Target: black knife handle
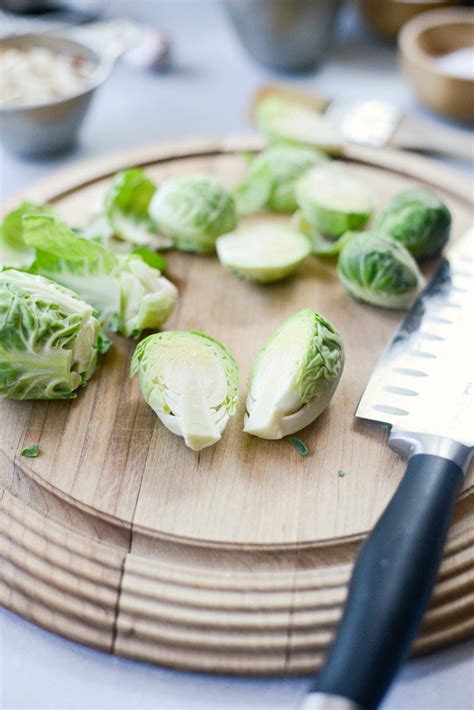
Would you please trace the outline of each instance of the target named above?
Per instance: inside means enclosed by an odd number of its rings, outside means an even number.
[[[398,669],[408,653],[427,606],[436,577],[455,501],[463,476],[461,468],[451,461],[434,455],[418,454],[410,459],[406,472],[394,496],[361,549],[353,571],[344,612],[333,644],[311,692],[326,693],[351,699],[365,710],[372,710],[378,706]]]

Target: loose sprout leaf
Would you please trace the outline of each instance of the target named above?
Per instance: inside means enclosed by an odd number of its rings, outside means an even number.
[[[18,208],[8,213],[0,227],[0,268],[5,267],[23,269],[28,269],[34,261],[35,255],[34,249],[25,244],[23,238],[23,218],[29,214],[54,214],[53,208],[49,205],[41,205],[31,202],[23,201]]]
[[[99,322],[94,316],[92,307],[80,299],[72,292],[40,276],[10,269],[0,273],[0,396],[18,399],[61,399],[75,397],[80,386],[86,384],[95,370],[99,346]]]
[[[373,211],[373,196],[370,188],[338,162],[332,162],[312,169],[297,182],[295,190],[297,203],[306,221],[323,234],[336,238],[348,231],[355,231],[361,229],[369,220]]]
[[[216,243],[218,255],[222,264],[241,277],[261,283],[271,283],[285,278],[294,273],[302,262],[309,254],[311,250],[309,242],[303,235],[288,227],[270,222],[260,224],[225,235],[219,238]]]
[[[172,244],[171,240],[167,237],[158,233],[155,225],[149,214],[150,203],[157,189],[155,184],[138,167],[118,173],[114,178],[105,196],[104,211],[115,236],[138,245],[159,249],[169,248]]]
[[[342,249],[358,232],[348,231],[337,239],[324,237],[304,216],[300,209],[294,214],[294,224],[297,230],[303,234],[309,239],[312,249],[312,253],[318,256],[331,257],[337,257]]]
[[[55,281],[72,290],[95,308],[102,322],[112,331],[117,331],[126,336],[138,337],[143,329],[160,327],[171,314],[177,299],[177,289],[158,270],[150,266],[138,255],[118,255],[109,251],[99,243],[81,238],[65,224],[53,218],[44,216],[28,216],[23,219],[25,243],[36,249],[36,257],[31,270]]]
[[[142,247],[137,247],[132,250],[132,253],[137,255],[141,257],[143,261],[152,267],[162,272],[166,271],[167,263],[164,257],[156,252],[155,252],[144,246],[140,246]]]
[[[305,443],[299,438],[291,436],[287,438],[288,443],[294,447],[298,452],[301,456],[306,457],[309,455],[309,450]]]
[[[256,123],[260,130],[265,134],[269,141],[285,142],[310,146],[319,148],[333,154],[338,154],[342,151],[344,144],[343,137],[335,127],[321,114],[307,106],[278,96],[272,95],[259,102],[256,111]]]
[[[37,458],[40,454],[41,453],[38,444],[33,444],[21,450],[21,456],[29,458]]]
[[[328,156],[320,151],[308,147],[277,144],[271,146],[255,157],[251,164],[247,175],[234,192],[239,214],[246,214],[254,212],[264,207],[277,212],[292,212],[296,209],[295,184],[312,166],[328,161]]]
[[[425,282],[414,259],[401,243],[388,237],[372,232],[358,234],[344,246],[339,256],[337,271],[344,287],[355,298],[371,304],[393,309],[407,309],[423,287]]]
[[[212,176],[201,174],[179,176],[171,179],[161,186],[152,199],[149,211],[160,232],[173,240],[175,247],[180,250],[207,254],[215,252],[215,242],[218,236],[234,229],[237,223],[237,213],[234,198],[221,182]]]
[[[109,221],[105,215],[101,214],[85,225],[73,230],[77,235],[85,239],[97,242],[109,248],[109,243],[113,236],[113,231]]]
[[[220,439],[230,417],[236,412],[239,388],[239,371],[236,361],[225,347],[209,336],[198,332],[169,331],[149,336],[140,342],[135,351],[131,366],[131,376],[138,373],[143,396],[166,427],[173,433],[182,437],[189,448],[198,451],[215,443]]]
[[[434,193],[426,189],[413,189],[400,192],[392,199],[374,223],[374,230],[389,236],[398,241],[417,259],[435,256],[442,250],[449,238],[451,226],[451,215],[445,204],[439,200]]]
[[[255,358],[251,372],[246,406],[248,414],[244,421],[244,432],[268,439],[279,439],[297,432],[315,420],[329,404],[341,376],[344,362],[344,353],[341,338],[332,325],[312,309],[305,309],[288,318],[266,341]]]

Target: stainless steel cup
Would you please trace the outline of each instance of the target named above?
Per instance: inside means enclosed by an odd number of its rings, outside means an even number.
[[[294,72],[312,70],[321,61],[327,50],[333,35],[334,22],[341,4],[341,0],[225,0],[225,5],[232,22],[242,42],[253,57],[263,65],[279,70]]]

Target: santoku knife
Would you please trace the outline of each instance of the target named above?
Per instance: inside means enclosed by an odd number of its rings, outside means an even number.
[[[334,642],[310,692],[303,701],[302,710],[371,710],[378,706],[395,674],[408,653],[429,600],[440,562],[455,501],[472,456],[474,438],[474,228],[455,243],[433,278],[401,323],[378,362],[357,408],[356,417],[390,424],[389,447],[408,460],[407,470],[394,496],[361,549],[354,568],[343,615]]]

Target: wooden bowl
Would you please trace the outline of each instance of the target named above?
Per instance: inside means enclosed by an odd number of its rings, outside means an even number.
[[[435,111],[452,118],[470,122],[474,121],[474,79],[447,72],[440,64],[440,58],[460,49],[474,46],[474,10],[466,8],[431,11],[412,20],[404,26],[399,36],[399,50],[402,71],[412,85],[421,102]]]
[[[361,14],[369,26],[377,33],[387,38],[394,39],[403,25],[414,17],[424,12],[458,4],[457,0],[359,0],[359,6]]]

